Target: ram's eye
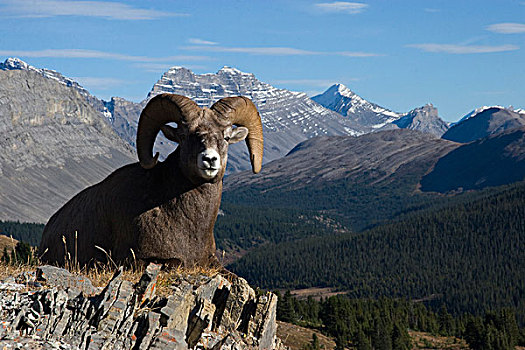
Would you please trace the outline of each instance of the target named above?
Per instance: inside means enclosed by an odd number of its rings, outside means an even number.
[[[228,141],[230,140],[230,136],[226,136],[224,137],[225,141],[229,142]]]

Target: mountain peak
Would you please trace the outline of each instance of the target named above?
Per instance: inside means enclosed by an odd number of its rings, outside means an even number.
[[[36,68],[31,66],[25,62],[18,58],[14,57],[9,57],[2,63],[0,63],[0,69],[5,70],[37,70]]]
[[[497,105],[493,105],[495,106],[484,106],[477,108],[473,110],[467,114],[457,122],[454,124],[457,124],[467,119],[474,117],[479,114],[485,111],[486,110],[493,108],[502,109],[504,109],[504,107]]]
[[[79,93],[86,96],[90,96],[89,92],[82,87],[78,82],[70,78],[63,75],[57,71],[44,68],[37,68],[16,57],[10,57],[5,60],[4,63],[0,63],[0,70],[16,70],[31,71],[39,74],[47,78],[58,82],[61,84],[77,89]]]
[[[416,108],[403,115],[400,119],[399,119],[391,123],[401,128],[416,130],[432,134],[440,138],[448,129],[448,124],[439,117],[437,108],[430,103],[428,103],[423,106]]]
[[[333,87],[337,88],[337,92],[341,95],[345,97],[352,97],[356,95],[356,94],[343,84],[339,83],[335,84],[334,83]]]
[[[400,118],[399,114],[391,111],[368,101],[358,95],[341,83],[338,83],[333,85],[322,94],[312,97],[312,99],[323,106],[351,119],[358,123],[363,127],[371,130],[380,128],[389,123]]]
[[[243,72],[233,67],[225,66],[224,66],[216,73],[219,74],[238,75],[254,76],[252,75],[254,74],[250,73]]]

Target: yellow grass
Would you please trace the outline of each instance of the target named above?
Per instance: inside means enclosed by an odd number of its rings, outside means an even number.
[[[178,280],[182,278],[190,278],[203,275],[212,277],[222,272],[220,267],[207,268],[201,267],[185,268],[179,267],[173,268],[163,269],[159,274],[157,281],[157,290],[156,294],[160,296],[167,296],[171,291],[170,286]],[[99,264],[89,269],[83,268],[66,263],[65,269],[76,275],[87,277],[95,287],[105,287],[118,270],[117,266],[111,263],[103,264]],[[13,265],[0,262],[0,280],[3,280],[10,276],[15,277],[25,272],[36,271],[38,264],[34,265],[20,264]],[[133,264],[135,265],[123,269],[122,278],[133,283],[137,283],[142,275],[145,268],[140,264]],[[226,279],[231,276],[225,275]]]
[[[334,349],[336,345],[334,341],[330,338],[324,335],[317,331],[307,328],[299,326],[284,322],[278,321],[277,324],[277,336],[282,340],[284,345],[288,346],[292,350],[302,350],[308,344],[312,341],[312,335],[315,333],[318,337],[320,345],[324,346],[324,349],[328,350],[330,349]]]
[[[468,350],[469,348],[467,344],[464,340],[451,336],[450,337],[438,336],[434,336],[428,333],[412,331],[409,331],[410,336],[411,336],[414,349],[435,349],[458,350]]]

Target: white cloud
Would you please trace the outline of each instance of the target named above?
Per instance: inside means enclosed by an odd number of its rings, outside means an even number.
[[[336,13],[357,14],[363,12],[368,6],[368,4],[352,2],[335,1],[337,2],[323,3],[318,3],[313,6],[325,13]]]
[[[243,53],[255,55],[293,56],[330,55],[353,57],[369,57],[382,56],[381,54],[362,52],[352,52],[348,51],[338,52],[328,52],[307,50],[290,47],[234,47],[212,46],[186,46],[181,49],[193,51],[216,52],[239,53]]]
[[[465,45],[445,44],[426,43],[422,44],[417,44],[407,45],[407,47],[411,47],[419,49],[426,52],[442,53],[457,54],[466,54],[487,53],[502,52],[518,50],[520,46],[512,45],[501,45],[497,46],[477,45]]]
[[[156,10],[137,8],[124,3],[103,1],[84,1],[62,0],[0,0],[0,9],[3,16],[30,17],[80,16],[97,17],[120,20],[150,20],[164,17],[181,16],[187,16],[187,14],[160,11]]]
[[[525,33],[525,24],[517,23],[496,23],[498,24],[493,24],[486,27],[487,30],[492,32],[504,34],[508,34]]]
[[[180,55],[164,57],[159,57],[137,56],[93,50],[79,49],[46,49],[44,50],[29,51],[27,50],[0,50],[0,56],[32,57],[70,58],[85,58],[108,59],[141,62],[156,62],[179,61],[198,61],[209,60],[209,57],[201,56],[196,56]]]
[[[433,8],[425,8],[424,11],[430,13],[437,13],[441,12],[441,9]]]
[[[342,52],[338,52],[334,54],[344,56],[351,57],[370,57],[385,56],[381,54],[362,52],[351,52],[346,51]]]
[[[118,86],[130,83],[125,80],[115,78],[95,77],[70,77],[74,80],[78,82],[83,86],[92,89],[96,89],[105,90],[117,86]]]
[[[287,47],[232,47],[210,46],[186,46],[181,49],[187,50],[198,51],[222,52],[243,53],[261,55],[316,55],[320,53],[318,52],[305,50]]]
[[[200,39],[196,38],[190,38],[188,41],[189,43],[197,45],[217,45],[218,43],[216,42],[205,40]]]

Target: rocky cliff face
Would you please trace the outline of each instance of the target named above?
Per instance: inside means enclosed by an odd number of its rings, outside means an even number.
[[[448,124],[441,119],[438,114],[438,110],[431,103],[424,106],[413,110],[404,115],[399,119],[392,122],[392,124],[400,128],[415,130],[431,134],[440,137],[449,129]]]
[[[3,151],[0,154],[0,219],[27,221],[46,222],[50,215],[81,189],[98,182],[118,167],[135,161],[133,151],[130,146],[120,139],[79,86],[74,85],[70,80],[46,70],[27,69],[14,69],[12,66],[19,61],[5,62],[0,70],[0,146]],[[9,63],[11,68],[5,69]]]
[[[150,264],[138,283],[134,284],[122,278],[122,272],[118,272],[104,289],[91,296],[86,294],[86,279],[79,285],[79,278],[64,270],[49,266],[40,267],[35,274],[26,274],[26,286],[13,283],[1,283],[0,300],[0,344],[5,346],[22,344],[29,348],[122,349],[283,349],[280,340],[276,338],[276,315],[277,297],[272,293],[256,294],[243,278],[232,277],[231,281],[220,275],[209,277],[204,275],[188,276],[180,275],[170,286],[172,292],[166,297],[156,296],[156,286],[160,265]],[[24,287],[31,284],[35,290],[27,292],[7,291]]]

